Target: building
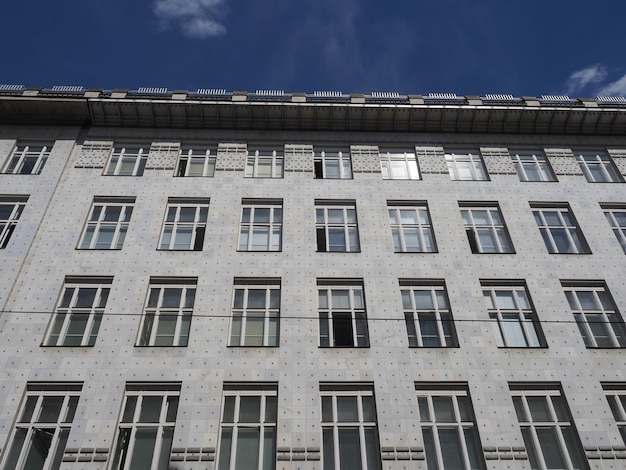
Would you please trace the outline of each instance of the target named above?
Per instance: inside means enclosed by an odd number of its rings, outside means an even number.
[[[0,365],[1,469],[338,469],[626,469],[626,190],[626,101],[616,98],[482,96],[313,93],[138,90],[30,89],[3,85],[0,89]]]

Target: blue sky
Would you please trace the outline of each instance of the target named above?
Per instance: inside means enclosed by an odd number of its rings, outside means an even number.
[[[0,84],[19,84],[28,86],[81,85],[90,88],[115,88],[166,87],[172,89],[220,88],[253,92],[257,89],[312,92],[317,90],[362,93],[393,91],[404,94],[455,93],[462,95],[483,95],[490,92],[523,95],[566,94],[573,97],[626,96],[626,63],[624,21],[626,2],[615,0],[368,0],[61,0],[0,0],[0,42],[3,46],[0,68]]]

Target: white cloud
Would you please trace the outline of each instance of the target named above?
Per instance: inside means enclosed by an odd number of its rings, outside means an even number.
[[[568,95],[580,92],[583,89],[590,84],[597,84],[602,82],[606,78],[607,74],[606,70],[600,63],[592,66],[573,72],[568,79],[566,86],[566,94]]]
[[[626,96],[626,74],[619,79],[615,81],[604,86],[596,92],[596,96]]]
[[[188,36],[193,37],[202,38],[221,35],[226,33],[226,28],[216,20],[220,15],[220,8],[225,0],[155,0],[153,4],[153,12],[166,24],[173,22],[179,25],[183,33]]]

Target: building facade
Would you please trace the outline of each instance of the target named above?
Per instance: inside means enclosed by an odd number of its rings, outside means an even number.
[[[619,99],[572,100],[566,97],[535,97],[313,93],[138,90],[29,89],[0,86],[0,365],[0,440],[2,469],[251,469],[364,470],[439,469],[626,469],[626,181],[626,102]]]

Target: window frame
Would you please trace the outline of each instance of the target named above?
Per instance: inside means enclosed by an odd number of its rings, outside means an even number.
[[[317,279],[319,330],[319,348],[369,348],[369,334],[363,280]],[[333,307],[333,292],[348,290],[348,307]],[[326,307],[322,302],[322,292],[326,292]],[[343,333],[341,341],[347,344],[338,344],[338,333]],[[355,300],[359,291],[362,306]],[[345,328],[345,331],[338,328]]]
[[[57,301],[54,313],[51,318],[41,346],[60,347],[94,347],[105,312],[112,285],[113,277],[79,276],[66,277]],[[75,305],[81,301],[81,290],[83,295],[89,290],[96,290],[91,305],[83,307]],[[79,344],[67,344],[69,339],[80,337]]]
[[[42,444],[41,436],[37,442],[32,441],[44,432],[49,437],[53,429],[48,448],[41,470],[55,470],[61,463],[78,405],[83,383],[73,382],[58,383],[28,382],[19,409],[5,446],[2,462],[2,470],[20,470],[25,469],[32,449],[37,450],[37,443]],[[62,398],[55,421],[40,421],[43,412],[51,412],[50,405],[55,406],[53,399]],[[17,439],[18,432],[23,435],[23,439]]]
[[[181,383],[134,383],[127,383],[119,414],[115,436],[111,449],[111,454],[109,470],[132,470],[135,456],[133,454],[138,432],[154,430],[154,446],[152,453],[151,470],[159,470],[164,467],[159,465],[161,459],[166,458],[169,463],[178,409],[180,402]],[[161,402],[157,421],[150,417],[142,416],[144,403],[153,405],[156,397],[161,397]],[[167,437],[164,438],[165,433],[169,433],[169,449],[164,452],[167,445]],[[170,409],[174,404],[176,409],[171,417]]]
[[[136,198],[95,196],[93,200],[82,232],[78,244],[77,249],[82,250],[121,250],[123,246],[134,208]],[[98,247],[98,240],[103,230],[110,230],[113,229],[113,234],[108,247]],[[120,207],[120,211],[117,220],[107,220],[107,216],[108,208],[113,208]],[[90,238],[87,238],[90,228],[93,228]],[[98,211],[95,218],[96,211]]]
[[[204,243],[208,218],[208,212],[210,203],[209,199],[203,198],[192,199],[184,198],[169,198],[166,207],[160,236],[157,249],[160,251],[202,251]],[[190,230],[190,235],[189,244],[181,245],[177,248],[177,240],[181,233],[185,233],[186,230]],[[193,208],[195,212],[193,221],[180,220],[183,210]],[[172,210],[174,211],[172,220],[169,221]]]
[[[353,175],[351,153],[349,150],[322,150],[314,153],[314,169],[315,179],[353,179]],[[337,172],[335,177],[330,171],[330,166],[332,162],[337,162]]]
[[[206,146],[198,144],[182,144],[178,156],[174,177],[214,177],[216,161],[217,146]],[[192,161],[199,161],[202,167],[202,174],[190,174],[192,169],[198,164],[192,165]]]
[[[191,330],[191,325],[197,290],[197,278],[193,277],[161,278],[152,277],[150,281],[142,311],[135,347],[187,347]],[[181,290],[179,299],[178,306],[163,306],[166,289]],[[170,334],[159,334],[159,329],[164,321],[171,321],[171,317],[175,317],[174,331]],[[158,338],[171,338],[171,344],[157,344]],[[188,300],[191,300],[191,305],[187,305]],[[190,298],[186,297],[189,293]],[[150,306],[151,302],[155,304]]]
[[[591,254],[589,247],[577,221],[568,203],[549,204],[537,203],[529,203],[536,223],[547,250],[551,254]],[[554,230],[561,230],[566,235],[568,247],[566,251],[558,251],[560,250],[554,236]],[[549,225],[546,219],[546,212],[555,212],[559,218],[560,225]],[[570,219],[571,223],[567,223],[564,214]],[[572,234],[576,234],[575,238]]]
[[[382,178],[384,180],[420,180],[421,178],[420,172],[415,150],[410,151],[391,149],[383,149],[379,151],[379,156]],[[403,175],[398,175],[394,174],[394,167],[403,168]],[[396,162],[402,162],[399,164]],[[395,161],[396,165],[393,164]]]
[[[147,163],[147,159],[150,151],[151,143],[144,144],[138,143],[126,143],[122,144],[116,144],[112,147],[111,152],[102,176],[129,176],[138,177],[143,175]],[[131,171],[125,170],[124,165],[128,162],[133,162]]]
[[[0,249],[5,249],[7,246],[14,232],[20,218],[25,208],[29,198],[29,196],[15,195],[9,195],[5,196],[3,194],[0,198],[0,206],[5,206],[10,207],[12,206],[6,219],[0,219]]]
[[[543,470],[556,467],[547,467],[541,445],[542,439],[537,435],[537,430],[544,431],[553,430],[556,442],[559,447],[560,453],[565,462],[567,470],[578,468],[589,470],[588,462],[566,399],[560,386],[556,384],[540,384],[508,383],[514,407],[531,467]],[[539,411],[546,413],[546,420],[534,419],[528,399],[530,396],[537,405],[538,398],[544,398],[544,407]],[[577,452],[580,466],[573,467],[571,450]],[[566,428],[571,443],[567,443],[563,433]],[[555,455],[552,447],[549,455]]]
[[[515,254],[515,250],[505,221],[498,203],[487,202],[483,203],[459,202],[459,206],[465,230],[471,250],[473,254]],[[480,235],[485,233],[489,234],[490,239],[494,242],[493,251],[486,251]],[[481,224],[476,222],[476,216],[473,211],[486,211],[488,219],[487,223]],[[496,215],[500,222],[497,222],[495,215]]]
[[[237,464],[239,440],[239,435],[242,430],[258,430],[258,439],[257,468],[252,470],[274,470],[276,465],[277,421],[278,385],[274,383],[225,383],[223,387],[219,440],[216,461],[216,470],[235,470]],[[241,406],[242,398],[255,398],[259,397],[259,406],[258,421],[241,421]],[[266,449],[268,434],[270,439],[270,453],[266,454]],[[232,423],[226,415],[230,413],[230,403],[232,403]],[[234,397],[234,402],[230,401],[230,397]],[[230,437],[227,437],[230,429]]]
[[[500,348],[543,348],[548,347],[542,330],[541,325],[525,282],[521,281],[499,281],[481,280],[480,284],[497,345]],[[513,308],[503,308],[498,301],[498,292],[510,293],[514,304]],[[515,341],[521,337],[523,344],[515,344]],[[517,329],[512,331],[512,327]]]
[[[609,224],[623,251],[626,255],[626,205],[606,204],[601,203],[600,205]],[[623,225],[621,225],[616,214],[623,214]]]
[[[232,347],[278,347],[280,338],[280,323],[281,283],[280,279],[240,279],[235,279],[233,291],[233,303],[228,345]],[[248,339],[247,328],[252,318],[263,318],[263,336],[260,344],[246,344]],[[249,298],[250,290],[265,290],[264,307],[255,308],[250,306]],[[278,307],[272,306],[272,293],[278,291]],[[237,307],[238,299],[238,291],[243,291],[241,307]],[[239,318],[239,333],[235,335],[237,318]],[[275,328],[275,335],[270,335],[271,329]],[[239,338],[238,344],[234,339]]]
[[[564,293],[586,347],[590,349],[613,349],[626,348],[626,325],[605,282],[593,281],[589,282],[579,281],[561,281]],[[581,293],[592,293],[596,308],[588,308],[584,306],[580,296]],[[609,345],[599,345],[599,338],[603,338],[599,334],[599,325],[602,325]],[[589,316],[600,317],[602,321],[589,321]]]
[[[453,450],[458,452],[464,470],[486,470],[486,464],[471,398],[467,384],[455,383],[439,383],[415,382],[418,414],[424,445],[424,451],[428,468],[435,468],[445,470],[445,463],[444,456],[449,455],[450,449],[442,450],[442,439],[439,432],[446,431],[455,431],[458,448]],[[441,421],[437,419],[438,411],[445,401],[452,405],[451,414]],[[473,448],[473,455],[469,455]]]
[[[445,281],[405,279],[399,281],[405,323],[407,330],[408,343],[410,348],[450,348],[459,347],[457,334],[446,288]],[[417,304],[415,292],[429,292],[432,306],[423,308]],[[425,344],[425,338],[433,337],[432,333],[427,336],[426,323],[435,324],[437,345],[431,344]],[[434,319],[430,318],[420,318],[434,315]]]
[[[448,169],[449,174],[452,181],[490,181],[489,175],[484,164],[484,160],[479,151],[464,149],[446,149],[444,153],[446,165]]]
[[[248,154],[244,171],[244,178],[256,178],[279,179],[284,178],[284,154],[282,150],[277,150],[274,148],[257,147],[248,149]],[[260,168],[264,168],[259,163],[264,160],[271,161],[269,166],[270,170],[269,175],[261,174]]]
[[[254,252],[278,252],[282,251],[282,234],[283,204],[283,200],[260,200],[244,199],[242,202],[238,243],[238,247],[237,251]],[[253,249],[253,244],[255,237],[255,228],[267,228],[267,249]],[[254,219],[255,214],[258,209],[269,209],[269,222],[255,222]],[[278,246],[274,245],[274,236],[278,236]],[[247,209],[249,211],[248,222],[244,221]],[[246,230],[247,234],[243,235]]]
[[[327,201],[315,200],[315,218],[316,240],[317,252],[350,253],[356,253],[360,252],[360,240],[358,228],[358,221],[356,205],[354,201]],[[341,228],[343,232],[343,250],[339,250],[331,249],[331,233],[338,234]],[[329,222],[329,211],[342,210],[342,222]],[[351,222],[350,211],[352,211],[354,221]],[[352,232],[354,235],[354,240],[349,239]],[[320,210],[323,215],[321,220],[319,217]],[[334,246],[342,246],[335,244]]]
[[[617,427],[625,445],[626,443],[626,383],[603,383],[602,387],[615,421]]]
[[[575,157],[588,183],[623,183],[624,179],[610,156],[606,151],[600,150],[574,150]]]
[[[520,149],[509,149],[509,153],[519,179],[522,182],[556,182],[558,181],[547,157],[544,152],[540,150]],[[539,178],[530,178],[527,168],[533,167]]]
[[[12,150],[2,170],[2,174],[23,175],[37,175],[41,173],[48,159],[55,142],[38,142],[34,141],[22,142],[18,141]],[[37,157],[30,171],[23,171],[25,167],[25,163],[33,157]],[[37,150],[30,150],[33,148]]]
[[[436,239],[428,206],[426,202],[391,201],[387,201],[387,209],[392,237],[393,247],[395,253],[437,253],[438,251]],[[407,245],[407,233],[411,233],[411,231],[415,232],[418,242],[415,250],[411,249]],[[403,222],[402,211],[414,211],[416,224]],[[397,223],[394,223],[392,217],[392,211],[395,211],[395,219]],[[430,250],[426,240],[430,236]]]

